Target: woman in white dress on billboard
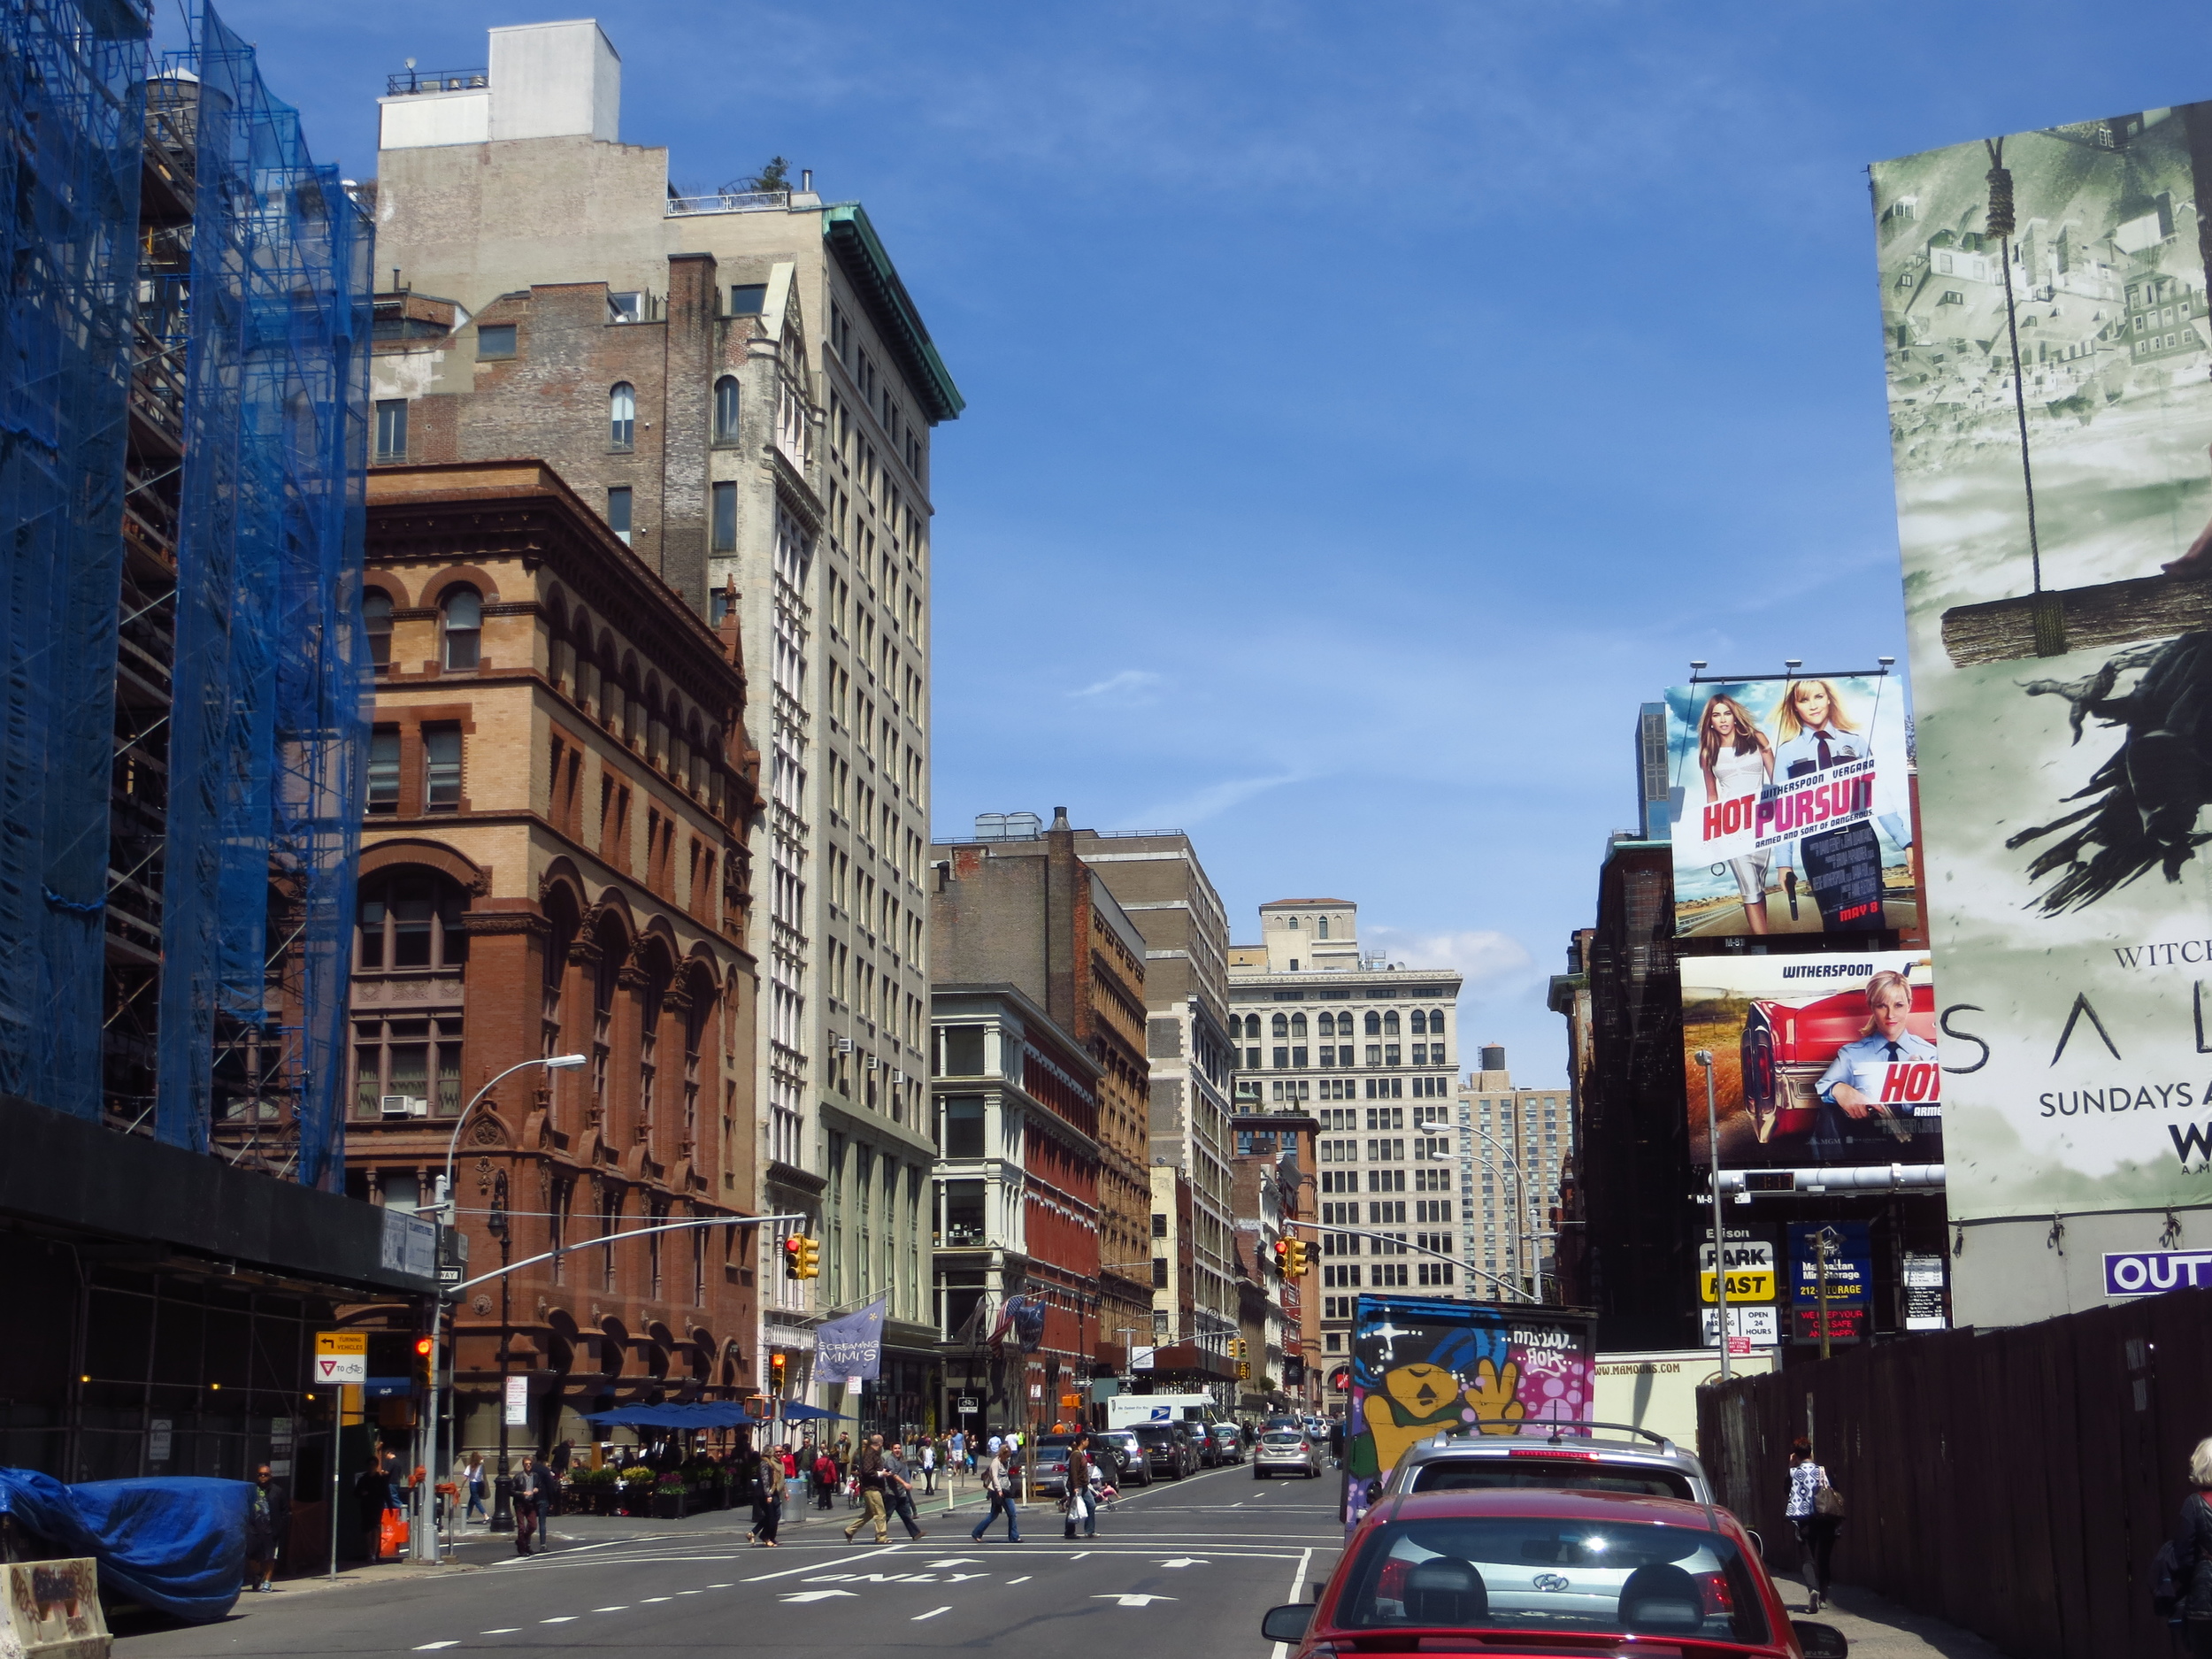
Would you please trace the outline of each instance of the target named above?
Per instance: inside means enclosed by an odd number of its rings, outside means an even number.
[[[1774,771],[1774,750],[1755,721],[1737,700],[1725,695],[1716,695],[1707,702],[1698,721],[1699,758],[1709,804],[1740,795],[1759,795],[1770,784]],[[1738,884],[1748,932],[1760,935],[1769,932],[1765,892],[1772,855],[1763,851],[1727,860]]]

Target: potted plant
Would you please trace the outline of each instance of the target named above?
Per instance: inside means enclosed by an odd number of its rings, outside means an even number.
[[[653,1490],[652,1513],[657,1518],[683,1518],[686,1514],[687,1492],[685,1479],[680,1472],[670,1471],[659,1476]]]
[[[601,1516],[611,1516],[616,1513],[619,1494],[619,1477],[614,1466],[608,1465],[583,1471],[579,1478],[579,1483],[584,1486],[589,1513]]]
[[[620,1513],[639,1517],[649,1512],[655,1473],[649,1466],[634,1464],[622,1469],[619,1474]]]

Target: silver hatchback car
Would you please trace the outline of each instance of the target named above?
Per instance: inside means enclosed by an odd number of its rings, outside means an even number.
[[[1268,1426],[1260,1432],[1251,1457],[1255,1479],[1265,1479],[1277,1473],[1298,1474],[1309,1478],[1318,1478],[1322,1471],[1322,1453],[1319,1444],[1302,1429]]]
[[[1712,1488],[1700,1459],[1660,1434],[1629,1425],[1584,1421],[1527,1425],[1516,1435],[1441,1434],[1416,1443],[1403,1453],[1383,1485],[1385,1494],[1403,1494],[1505,1487],[1606,1491],[1714,1503]]]

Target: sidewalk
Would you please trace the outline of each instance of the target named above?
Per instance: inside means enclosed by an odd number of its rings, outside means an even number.
[[[1870,1591],[1846,1585],[1835,1585],[1832,1600],[1816,1615],[1801,1615],[1805,1601],[1804,1586],[1793,1575],[1777,1575],[1776,1583],[1792,1613],[1832,1625],[1847,1638],[1853,1659],[2006,1659],[2001,1651],[1978,1636],[1933,1618],[1915,1614]]]

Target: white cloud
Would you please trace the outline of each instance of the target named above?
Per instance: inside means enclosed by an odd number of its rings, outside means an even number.
[[[1164,681],[1161,675],[1147,671],[1125,669],[1065,695],[1071,699],[1092,699],[1123,703],[1148,700],[1145,695]]]
[[[1293,772],[1274,776],[1225,780],[1200,789],[1178,799],[1144,808],[1134,816],[1141,825],[1187,829],[1208,820],[1263,792],[1299,780],[1302,774]]]
[[[1365,923],[1360,930],[1363,953],[1380,955],[1410,968],[1439,967],[1457,970],[1464,978],[1463,995],[1495,995],[1535,971],[1536,964],[1529,950],[1516,938],[1496,930],[1475,929],[1448,932],[1427,932]]]

